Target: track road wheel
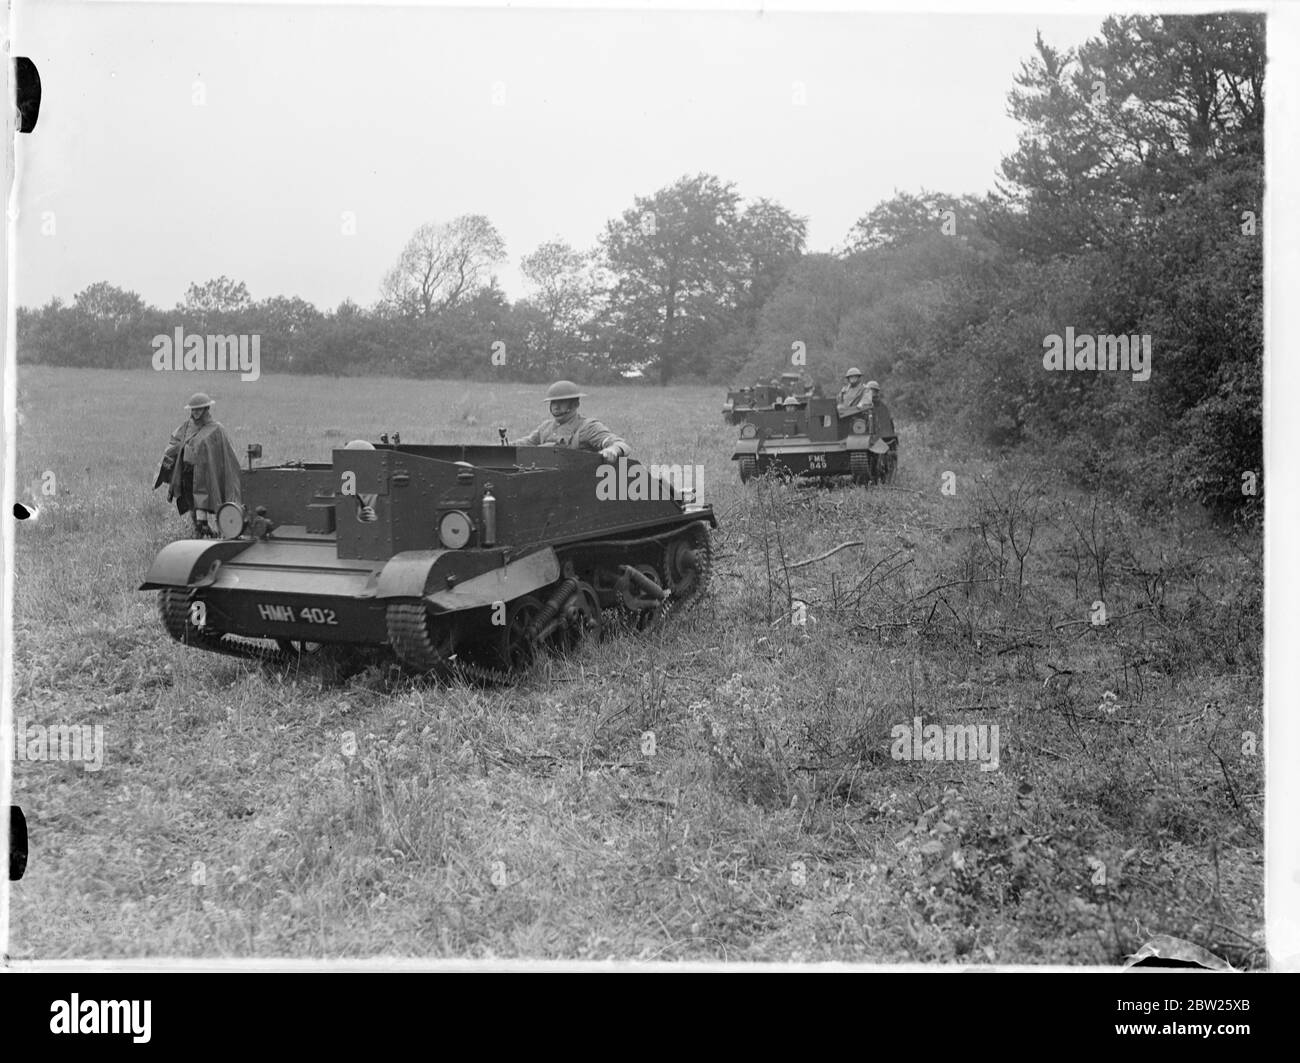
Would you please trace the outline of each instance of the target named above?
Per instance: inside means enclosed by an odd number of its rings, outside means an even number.
[[[669,541],[666,545],[663,564],[667,588],[671,593],[670,603],[675,607],[689,604],[697,599],[707,590],[711,569],[711,545],[707,531],[702,524],[695,524],[680,536]]]
[[[619,604],[619,613],[625,626],[632,631],[645,632],[654,629],[667,614],[667,600],[657,600],[626,577],[621,577],[616,585]],[[655,585],[662,588],[662,578],[652,565],[636,564],[631,567]]]
[[[564,623],[553,637],[556,648],[561,652],[572,652],[587,638],[599,638],[601,630],[601,611],[595,591],[587,583],[579,583],[577,590],[565,603],[560,614]]]
[[[537,649],[536,644],[527,637],[528,629],[541,611],[542,604],[537,598],[527,595],[509,603],[506,612],[506,623],[500,630],[494,650],[495,663],[501,668],[509,672],[522,671],[528,668],[535,658]]]
[[[755,458],[751,456],[746,456],[739,459],[739,467],[740,477],[742,484],[747,483],[757,475],[757,463]]]
[[[871,454],[866,451],[852,451],[850,455],[850,469],[854,484],[861,486],[869,485],[871,477]]]

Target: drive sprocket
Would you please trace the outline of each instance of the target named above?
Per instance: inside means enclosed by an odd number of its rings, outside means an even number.
[[[669,541],[665,547],[663,562],[665,585],[670,593],[670,604],[676,609],[694,604],[707,590],[711,574],[711,544],[707,529],[701,522],[692,525],[681,535]]]
[[[409,668],[420,673],[445,669],[449,666],[452,654],[450,628],[434,632],[428,608],[422,603],[390,603],[386,611],[386,622],[390,645],[398,659]]]

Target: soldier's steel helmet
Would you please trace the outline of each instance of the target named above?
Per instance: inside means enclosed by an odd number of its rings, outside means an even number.
[[[544,401],[548,402],[586,397],[585,393],[580,392],[576,384],[567,380],[561,380],[552,384],[548,389]]]
[[[857,376],[861,377],[862,373],[860,369],[854,367],[848,369],[845,374],[846,378]]]
[[[881,390],[880,384],[876,380],[871,380],[866,383],[865,388],[867,390],[875,389],[876,390]]]
[[[190,397],[184,408],[191,410],[213,406],[213,401],[206,393],[196,393]]]
[[[348,442],[343,449],[358,450],[375,450],[373,444],[363,439],[357,439]]]

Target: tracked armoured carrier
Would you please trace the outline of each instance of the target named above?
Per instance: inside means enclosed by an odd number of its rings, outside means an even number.
[[[856,484],[891,483],[896,473],[898,440],[896,435],[884,436],[875,434],[871,409],[864,407],[840,407],[832,398],[809,398],[768,410],[752,411],[743,423],[732,459],[738,462],[742,483],[771,470],[787,476],[828,477],[851,475]]]
[[[771,410],[785,398],[785,390],[777,385],[757,384],[751,387],[729,390],[722,410],[725,423],[730,424],[741,424],[746,420],[748,414],[761,409]]]
[[[250,447],[249,468],[242,472],[242,505],[229,503],[217,514],[222,538],[177,540],[160,551],[140,589],[157,589],[163,623],[170,636],[185,644],[236,656],[286,658],[316,651],[391,651],[403,665],[416,672],[449,671],[500,681],[528,664],[541,649],[571,649],[615,620],[635,630],[647,629],[704,592],[710,573],[710,529],[718,526],[711,508],[685,500],[666,480],[647,498],[624,500],[597,489],[613,470],[595,454],[564,447],[380,445],[370,449],[335,449],[329,463],[298,463],[252,468],[261,447]]]

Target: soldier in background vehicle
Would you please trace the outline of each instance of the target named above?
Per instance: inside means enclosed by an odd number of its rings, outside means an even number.
[[[581,398],[586,397],[572,381],[562,380],[556,382],[548,389],[545,400],[550,404],[551,419],[543,423],[526,436],[510,441],[511,446],[561,446],[598,452],[604,462],[611,464],[631,453],[628,444],[600,422],[583,417],[577,412]]]
[[[211,418],[212,399],[204,393],[195,393],[185,407],[190,415],[173,433],[165,450],[154,489],[165,482],[169,484],[168,501],[174,501],[180,514],[191,513],[194,535],[201,538],[217,535],[216,512],[224,502],[241,502],[241,485],[238,458],[223,426]]]
[[[837,399],[837,405],[843,407],[859,407],[867,400],[867,389],[861,385],[861,370],[855,367],[849,369],[845,375],[846,383],[840,389]]]
[[[888,439],[896,436],[891,413],[881,397],[882,393],[880,384],[873,379],[865,384],[866,399],[862,404],[863,408],[868,411],[868,434]]]
[[[803,390],[798,373],[792,372],[783,372],[778,383],[779,391],[773,406],[783,408],[795,408],[804,403]]]
[[[871,484],[878,484],[887,478],[888,464],[891,459],[888,453],[897,439],[897,435],[891,413],[881,397],[881,387],[877,381],[871,379],[865,386],[866,398],[862,405],[862,409],[867,415],[869,438],[884,445],[883,451],[872,448],[870,460]]]

